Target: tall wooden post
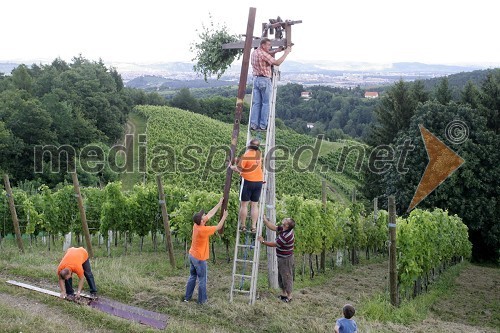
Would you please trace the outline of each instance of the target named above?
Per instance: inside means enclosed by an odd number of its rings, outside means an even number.
[[[93,253],[90,235],[87,222],[85,208],[84,209],[83,199],[81,195],[79,183],[78,178],[76,172],[71,173],[76,197],[79,209],[82,225],[83,232],[85,236],[86,243],[89,256],[91,258],[93,257]]]
[[[23,253],[24,253],[24,249],[23,245],[20,231],[18,218],[15,206],[14,199],[11,187],[9,178],[7,174],[5,174],[4,177],[4,181],[5,187],[7,194],[9,206],[12,218],[14,229],[16,236],[16,240],[19,250]]]
[[[396,218],[395,197],[390,195],[388,199],[389,219],[389,238],[390,242],[389,255],[389,282],[390,298],[392,306],[398,306],[397,278],[396,240]]]
[[[320,270],[323,272],[327,271],[326,270],[326,252],[325,239],[323,239],[323,247],[320,258]],[[326,210],[327,198],[327,193],[326,182],[323,178],[322,183],[322,201],[323,209]]]
[[[256,8],[250,7],[249,12],[243,55],[240,77],[235,110],[235,117],[233,127],[230,150],[230,158],[234,160],[238,141],[241,120],[245,94],[249,68],[250,54],[252,46],[253,35],[256,13]],[[232,176],[233,170],[227,167],[224,189],[224,197],[221,209],[221,215],[227,209],[230,189],[231,187]],[[224,226],[218,231],[221,235],[224,231]]]
[[[170,264],[174,270],[176,267],[175,258],[173,250],[173,244],[172,244],[170,228],[169,221],[166,204],[164,191],[162,182],[161,175],[157,175],[157,183],[159,195],[159,203],[161,207],[162,215],[164,224],[164,228],[166,243],[166,249],[169,255]]]

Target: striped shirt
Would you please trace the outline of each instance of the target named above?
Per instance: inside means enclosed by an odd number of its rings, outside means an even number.
[[[278,226],[277,230],[277,234],[276,243],[277,245],[276,249],[276,253],[278,257],[287,257],[293,255],[294,247],[294,234],[293,229],[284,231],[282,226]]]
[[[270,78],[272,77],[271,69],[271,65],[276,61],[270,54],[260,47],[254,51],[251,56],[251,62],[253,69],[253,76],[264,76]]]

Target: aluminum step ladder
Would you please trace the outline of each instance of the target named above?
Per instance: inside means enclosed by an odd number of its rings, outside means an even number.
[[[264,132],[254,131],[250,130],[251,109],[250,111],[247,134],[246,147],[254,137],[260,140],[260,147],[264,147],[263,157],[264,175],[264,183],[262,187],[259,203],[259,214],[256,233],[251,233],[248,228],[243,237],[240,228],[240,220],[238,224],[233,261],[232,281],[230,292],[230,300],[232,303],[236,295],[244,295],[249,297],[249,304],[253,305],[257,297],[257,286],[260,255],[260,242],[257,241],[257,237],[262,234],[264,222],[262,221],[265,213],[270,221],[275,221],[275,188],[274,159],[269,158],[273,155],[275,144],[275,111],[277,87],[277,83],[280,78],[279,66],[273,66],[272,89],[270,103],[270,107],[267,131],[264,137]],[[267,255],[269,260],[273,260],[273,265],[276,277],[276,288],[277,286],[277,263],[274,248],[268,248]],[[274,238],[275,232],[268,230],[267,239]],[[251,220],[251,214],[249,214],[247,220]],[[267,153],[271,151],[271,155]]]

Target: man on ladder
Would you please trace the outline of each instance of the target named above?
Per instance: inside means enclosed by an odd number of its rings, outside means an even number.
[[[257,221],[259,216],[259,208],[258,204],[260,199],[263,181],[264,180],[262,166],[262,155],[259,149],[260,143],[259,139],[252,139],[249,144],[248,149],[240,159],[237,165],[230,165],[230,168],[241,175],[242,179],[242,184],[240,192],[240,202],[239,220],[241,223],[240,228],[242,231],[246,231],[246,220],[248,212],[248,203],[251,202],[251,232],[254,233],[256,232]]]
[[[273,56],[276,52],[284,51],[282,48],[271,51],[271,41],[267,38],[263,38],[260,42],[260,47],[255,50],[251,56],[251,63],[253,70],[254,81],[253,86],[253,92],[250,125],[252,130],[266,130],[267,128],[270,106],[270,99],[272,91],[272,84],[271,80],[272,74],[271,66],[274,65],[279,66],[285,59],[292,49],[288,47],[280,58],[276,60]]]

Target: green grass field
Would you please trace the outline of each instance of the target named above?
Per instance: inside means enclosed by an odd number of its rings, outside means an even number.
[[[122,240],[117,248],[113,247],[111,257],[106,256],[105,248],[94,245],[96,256],[91,262],[101,296],[169,315],[169,323],[166,332],[332,332],[335,321],[345,303],[352,303],[358,309],[355,316],[360,332],[497,332],[500,322],[499,270],[463,263],[447,271],[429,293],[404,304],[400,309],[393,309],[386,301],[387,262],[385,258],[379,257],[354,267],[349,265],[327,269],[327,273],[317,275],[311,280],[307,273],[301,277],[302,255],[296,257],[296,277],[293,302],[287,305],[277,299],[278,292],[267,288],[264,252],[259,279],[259,298],[254,306],[247,305],[246,298],[228,303],[232,263],[228,263],[223,247],[216,247],[217,263],[209,262],[208,305],[202,307],[194,302],[187,303],[181,302],[189,269],[183,265],[183,243],[175,243],[177,269],[170,268],[163,244],[159,244],[159,252],[154,252],[150,241],[146,242],[143,254],[139,253],[137,236],[127,254],[123,255]],[[0,248],[0,332],[61,332],[65,330],[80,332],[154,332],[155,330],[50,296],[8,285],[4,282],[10,278],[57,291],[56,267],[63,254],[62,250],[48,252],[42,243],[32,247],[26,242],[26,254],[19,254],[12,239],[4,239]],[[334,257],[330,253],[327,263]],[[56,249],[62,248],[58,241]]]

